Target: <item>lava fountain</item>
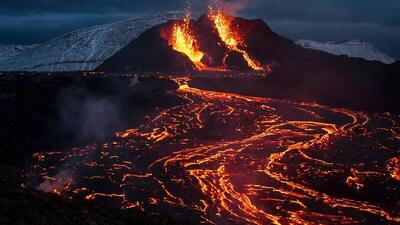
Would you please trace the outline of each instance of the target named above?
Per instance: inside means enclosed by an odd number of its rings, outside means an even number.
[[[244,39],[234,26],[232,17],[219,7],[215,11],[211,5],[209,7],[208,18],[210,19],[213,29],[215,29],[217,35],[221,41],[218,45],[225,46],[227,50],[224,54],[222,61],[224,68],[218,68],[210,67],[202,62],[204,56],[209,54],[204,52],[200,47],[199,38],[193,29],[195,25],[192,22],[192,18],[189,3],[186,10],[186,14],[183,21],[176,21],[173,25],[169,35],[166,38],[172,49],[185,55],[191,60],[197,70],[204,71],[226,71],[229,67],[227,61],[230,52],[236,52],[240,54],[249,68],[255,71],[268,71],[270,68],[264,66],[243,48],[246,46]]]
[[[226,46],[230,51],[235,51],[241,54],[244,59],[247,63],[250,68],[256,71],[260,71],[267,70],[261,64],[261,63],[254,59],[244,50],[238,46],[244,45],[242,38],[238,32],[234,29],[231,18],[225,14],[220,10],[215,11],[210,7],[209,17],[213,22],[220,38]],[[224,64],[228,55],[226,54],[224,60]]]
[[[204,55],[204,53],[199,50],[198,42],[194,35],[191,31],[190,27],[191,15],[188,10],[182,23],[177,22],[173,27],[171,36],[168,41],[174,50],[182,53],[186,55],[195,65],[196,69],[201,70],[206,67],[201,61]]]

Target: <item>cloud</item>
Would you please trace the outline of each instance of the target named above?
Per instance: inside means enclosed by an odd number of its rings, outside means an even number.
[[[5,44],[9,43],[20,44],[29,44],[42,42],[66,33],[72,31],[86,27],[118,21],[142,16],[141,14],[127,13],[117,13],[95,14],[73,13],[75,14],[61,13],[57,14],[51,13],[45,13],[47,14],[22,16],[0,15],[0,43]]]
[[[379,1],[371,0],[353,0],[349,1],[345,0],[252,0],[253,4],[250,4],[245,13],[248,15],[254,15],[273,20],[287,21],[320,22],[370,22],[381,23],[387,19],[400,18],[398,11],[400,10],[400,1],[394,0]]]
[[[250,1],[252,0],[210,0],[209,3],[210,4],[214,7],[220,9],[229,14],[235,15],[237,12],[245,10],[250,4]]]
[[[399,21],[400,0],[387,0],[383,1],[369,0],[266,0],[191,0],[194,9],[204,11],[209,1],[216,1],[223,2],[228,8],[239,11],[248,15],[267,18],[271,20],[321,21],[346,22],[375,22],[382,23],[385,21]],[[95,14],[108,13],[147,13],[181,9],[185,7],[186,0],[79,0],[2,0],[0,4],[0,15],[4,15],[23,16],[37,14],[71,14],[80,13],[87,14],[91,13]]]
[[[0,4],[0,13],[4,15],[24,15],[48,13],[99,13],[103,12],[110,13],[123,13],[156,11],[174,9],[180,7],[184,4],[184,1],[178,0],[167,0],[169,1],[161,0],[2,0]]]

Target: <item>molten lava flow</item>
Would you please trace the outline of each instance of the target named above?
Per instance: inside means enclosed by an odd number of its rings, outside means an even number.
[[[220,38],[231,51],[235,51],[240,53],[243,57],[247,63],[249,67],[256,71],[261,71],[266,69],[262,66],[261,66],[259,62],[254,59],[252,59],[250,55],[244,50],[240,49],[239,47],[242,43],[242,39],[238,33],[232,28],[232,24],[231,19],[220,11],[216,12],[217,13],[210,12],[209,17],[213,21]],[[225,57],[224,61],[227,58]]]
[[[169,40],[169,44],[171,45],[174,50],[182,53],[189,57],[189,58],[195,65],[198,70],[202,70],[205,67],[201,61],[204,55],[204,53],[200,51],[198,45],[197,41],[195,37],[192,33],[190,29],[190,18],[191,20],[190,14],[187,14],[184,19],[183,23],[176,23],[173,27],[172,34]]]
[[[50,152],[42,152],[34,155],[34,164],[24,175],[37,189],[70,197],[81,196],[86,200],[112,204],[125,209],[134,208],[153,214],[165,215],[199,224],[394,224],[400,223],[398,191],[400,187],[400,161],[399,157],[400,135],[400,116],[387,114],[369,114],[343,109],[332,108],[316,104],[300,103],[197,89],[190,86],[191,76],[181,77],[168,77],[180,87],[170,92],[171,96],[179,97],[183,103],[170,108],[158,111],[142,124],[129,130],[117,134],[115,138],[107,142]],[[378,202],[374,195],[382,196]]]

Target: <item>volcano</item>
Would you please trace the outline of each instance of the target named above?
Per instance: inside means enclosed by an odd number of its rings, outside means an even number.
[[[229,16],[230,25],[241,39],[240,47],[262,65],[270,65],[277,71],[287,73],[332,76],[339,74],[349,76],[362,73],[366,75],[382,73],[385,65],[376,61],[369,62],[365,60],[333,55],[318,50],[306,49],[297,45],[291,40],[273,32],[267,24],[261,19],[250,20],[238,17]],[[187,55],[174,50],[168,40],[175,24],[183,22],[178,20],[171,20],[166,23],[155,26],[145,32],[99,66],[96,70],[103,71],[123,72],[130,71],[154,71],[158,72],[187,71],[196,70],[196,66]],[[199,50],[205,54],[200,61],[209,68],[220,68],[224,66],[231,70],[253,70],[246,63],[245,58],[228,47],[218,34],[218,31],[209,15],[203,15],[199,19],[190,21],[190,29],[197,41]]]
[[[235,33],[241,40],[236,49],[232,49],[229,45],[225,44],[218,33],[218,31],[209,15],[203,15],[197,20],[190,20],[190,29],[196,39],[198,45],[198,49],[203,55],[201,62],[204,66],[201,70],[213,70],[250,71],[255,69],[253,64],[260,64],[255,66],[267,65],[270,60],[266,51],[260,51],[258,44],[266,40],[272,45],[277,41],[281,43],[292,43],[288,39],[281,37],[275,33],[261,20],[248,20],[237,17],[229,17],[230,26],[234,27]],[[131,71],[155,71],[159,72],[194,71],[199,70],[195,63],[186,55],[175,50],[168,39],[172,36],[171,32],[177,23],[185,23],[182,21],[172,20],[168,22],[151,28],[103,63],[97,70],[102,71],[124,72]],[[252,62],[248,63],[250,56],[255,58],[256,63]],[[263,50],[269,48],[268,46],[262,46]],[[244,51],[249,54],[243,54]]]
[[[190,32],[196,41],[195,46],[202,55],[202,59],[195,63],[185,54],[175,50],[170,40],[175,25],[185,23],[179,20],[172,20],[168,22],[151,28],[103,63],[96,70],[110,72],[135,72],[139,71],[168,73],[175,72],[188,73],[196,71],[254,71],[250,63],[246,62],[246,55],[263,69],[256,71],[268,74],[268,78],[261,80],[244,79],[237,81],[224,82],[205,80],[196,83],[203,88],[211,85],[214,90],[226,91],[257,96],[291,99],[297,101],[318,102],[330,105],[365,110],[379,111],[400,110],[398,103],[400,94],[396,84],[400,82],[398,62],[389,65],[376,61],[368,61],[364,59],[333,55],[313,49],[307,49],[297,45],[291,40],[276,33],[261,19],[250,20],[238,17],[225,16],[229,19],[229,26],[240,39],[240,43],[233,47],[229,46],[229,37],[221,35],[212,16],[204,15],[196,20],[190,20]],[[200,69],[196,63],[203,65]]]

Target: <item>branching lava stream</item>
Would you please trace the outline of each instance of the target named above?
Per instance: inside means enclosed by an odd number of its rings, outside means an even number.
[[[75,148],[69,150],[35,154],[35,163],[25,175],[28,181],[39,189],[67,196],[78,195],[92,201],[103,202],[126,209],[137,208],[146,212],[172,216],[184,220],[190,220],[208,224],[327,224],[396,223],[400,222],[398,193],[400,168],[399,157],[400,136],[399,117],[391,114],[368,114],[349,110],[332,108],[316,104],[301,103],[201,90],[189,86],[190,77],[169,77],[180,85],[179,89],[170,93],[185,100],[184,104],[162,111],[137,128],[118,133],[112,142]]]

